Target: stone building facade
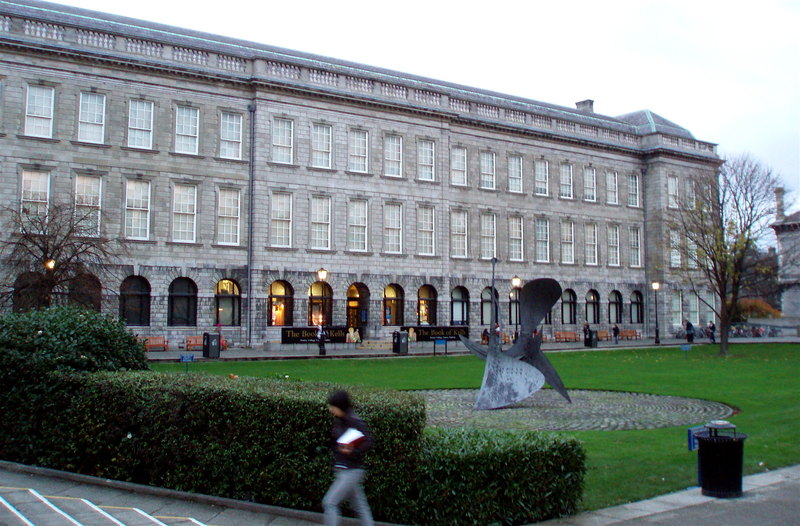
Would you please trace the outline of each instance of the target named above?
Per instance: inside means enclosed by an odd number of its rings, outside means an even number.
[[[681,265],[673,260],[679,241],[665,222],[670,205],[694,192],[693,179],[720,166],[715,144],[696,140],[689,131],[647,110],[614,117],[594,113],[592,100],[568,108],[353,63],[59,5],[29,0],[0,2],[0,140],[3,144],[0,189],[6,201],[34,207],[67,198],[99,213],[98,235],[118,238],[124,250],[101,279],[102,309],[121,314],[141,334],[166,334],[173,342],[220,326],[233,345],[254,345],[279,340],[282,326],[357,325],[366,338],[386,338],[401,325],[469,325],[473,337],[490,324],[489,283],[495,257],[500,320],[506,325],[516,322],[511,278],[554,277],[566,292],[543,330],[578,330],[587,319],[596,328],[614,324],[651,334],[654,315],[652,281],[663,283],[657,299],[662,328],[688,317],[703,321],[696,299],[679,288]],[[321,282],[316,272],[323,267],[329,275]]]
[[[800,211],[787,215],[785,213],[784,197],[785,189],[779,187],[776,191],[776,219],[772,226],[777,238],[779,263],[779,281],[782,290],[781,299],[781,309],[784,317],[797,325],[800,320],[800,264],[795,256],[800,248]]]

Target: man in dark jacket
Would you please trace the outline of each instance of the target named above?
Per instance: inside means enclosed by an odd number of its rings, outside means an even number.
[[[366,498],[362,484],[365,475],[364,454],[372,446],[373,442],[369,429],[365,422],[352,412],[348,392],[340,390],[331,394],[328,400],[329,410],[334,417],[331,433],[334,464],[334,481],[323,499],[325,522],[326,526],[335,526],[339,524],[339,507],[342,501],[349,499],[359,517],[362,525],[370,526],[374,524],[370,508]]]

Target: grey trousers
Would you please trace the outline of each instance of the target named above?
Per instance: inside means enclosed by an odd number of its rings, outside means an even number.
[[[362,525],[370,526],[374,524],[370,508],[365,495],[362,484],[366,471],[362,469],[336,469],[334,481],[323,499],[325,526],[337,526],[339,522],[339,507],[343,500],[349,500],[360,519]]]

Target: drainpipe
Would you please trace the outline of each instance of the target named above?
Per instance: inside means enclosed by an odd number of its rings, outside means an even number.
[[[247,320],[247,346],[252,348],[252,315],[254,298],[253,277],[253,270],[254,242],[253,238],[254,224],[254,219],[253,215],[254,211],[255,163],[255,131],[256,105],[254,99],[248,106],[250,117],[249,165],[248,170],[248,232],[247,255],[247,289],[248,293],[246,318]]]

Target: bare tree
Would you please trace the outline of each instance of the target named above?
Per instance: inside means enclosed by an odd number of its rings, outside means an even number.
[[[91,293],[95,289],[99,292],[100,282],[96,276],[107,271],[119,254],[120,244],[114,239],[100,236],[98,209],[76,206],[72,203],[54,202],[45,208],[36,209],[8,206],[1,210],[4,232],[0,241],[0,252],[8,279],[4,280],[5,289],[0,294],[0,298],[4,303],[12,302],[15,310],[25,310],[45,307],[57,302],[57,298],[67,296],[70,300],[99,310],[98,295]]]
[[[727,356],[729,331],[737,303],[749,276],[758,276],[761,272],[759,259],[752,257],[758,245],[770,232],[769,225],[774,214],[774,190],[779,182],[772,170],[745,153],[727,159],[716,174],[711,174],[696,181],[695,199],[680,209],[675,218],[675,226],[685,237],[688,256],[686,278],[696,294],[709,286],[716,300],[713,305],[701,293],[697,296],[718,316],[720,335],[720,355]]]

